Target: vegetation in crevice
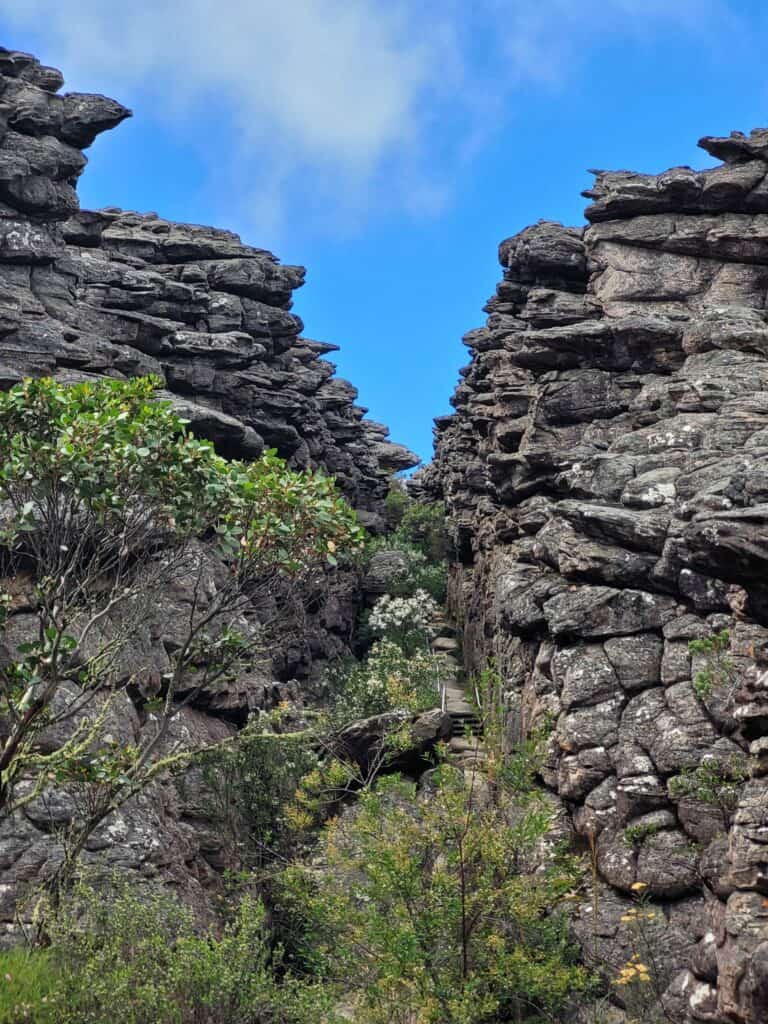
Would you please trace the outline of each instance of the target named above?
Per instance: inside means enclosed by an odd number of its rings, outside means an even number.
[[[726,687],[731,687],[735,680],[735,668],[729,653],[731,637],[729,630],[724,629],[705,638],[690,640],[688,646],[690,654],[701,657],[704,665],[694,673],[692,683],[694,691],[701,700],[706,700],[716,691]]]
[[[509,748],[501,722],[486,724],[494,758],[483,775],[448,764],[438,742],[420,784],[392,772],[413,742],[411,723],[418,712],[436,707],[441,663],[430,648],[445,592],[447,546],[441,507],[416,503],[396,484],[387,503],[393,533],[369,542],[363,558],[369,566],[379,551],[399,552],[400,566],[365,617],[364,657],[328,668],[322,704],[254,714],[234,738],[186,750],[170,741],[171,724],[198,695],[250,667],[263,655],[270,634],[248,609],[263,590],[304,601],[301,587],[360,550],[362,531],[327,477],[292,472],[272,452],[249,465],[224,461],[154,396],[154,380],[63,386],[48,381],[28,382],[0,397],[0,428],[7,438],[0,476],[3,574],[29,580],[27,603],[39,620],[39,630],[2,669],[3,710],[8,720],[2,751],[2,813],[9,815],[53,786],[80,793],[89,812],[65,825],[60,835],[66,869],[30,900],[29,947],[0,953],[0,1024],[22,1021],[105,1024],[117,1014],[129,1024],[304,1024],[353,1019],[360,1024],[431,1024],[554,1021],[594,984],[576,955],[562,907],[579,884],[581,865],[563,848],[536,860],[553,815],[535,787],[541,736]],[[172,772],[181,791],[192,786],[230,859],[220,927],[208,930],[176,899],[151,884],[83,873],[80,856],[94,830],[129,799]],[[161,594],[181,576],[192,583],[187,634],[170,647],[169,669],[150,686],[122,663],[130,630],[156,612]],[[116,698],[128,695],[152,728],[137,742],[122,742],[107,731]],[[350,756],[340,739],[351,724],[373,717],[384,722],[366,759]],[[19,595],[9,589],[0,605],[0,635],[15,628]],[[42,753],[35,737],[65,721],[71,730],[51,753]],[[213,551],[223,571],[209,587],[205,551]],[[498,704],[500,679],[489,676],[481,685]],[[58,696],[73,689],[76,697],[59,712]],[[96,627],[116,617],[117,627],[105,633]],[[152,583],[138,601],[139,580]]]

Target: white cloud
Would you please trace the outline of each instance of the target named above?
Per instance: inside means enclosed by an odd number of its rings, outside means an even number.
[[[239,127],[247,136],[262,133],[266,124],[314,159],[332,159],[366,168],[411,130],[416,96],[431,72],[427,47],[407,38],[403,19],[368,0],[273,0],[140,0],[132,4],[112,4],[99,0],[80,0],[76,5],[63,5],[57,0],[11,0],[0,7],[19,27],[42,28],[65,59],[67,74],[103,78],[113,85],[151,83],[169,106],[186,105],[214,95],[240,112]]]
[[[70,82],[121,97],[135,88],[152,93],[157,111],[192,132],[215,109],[224,120],[231,144],[213,154],[212,165],[231,189],[242,189],[243,209],[279,219],[281,201],[301,190],[316,197],[315,206],[337,222],[342,211],[362,219],[372,208],[393,207],[429,214],[444,207],[453,177],[500,123],[504,106],[522,81],[559,86],[597,38],[651,33],[665,26],[696,33],[722,14],[721,0],[471,0],[139,0],[121,4],[95,0],[0,0],[0,15],[22,35],[25,28],[50,45]]]

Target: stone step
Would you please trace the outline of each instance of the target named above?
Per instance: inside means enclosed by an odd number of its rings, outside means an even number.
[[[451,734],[454,736],[463,736],[469,733],[475,736],[481,736],[483,733],[483,727],[481,721],[473,714],[468,714],[464,713],[456,714],[449,708],[448,710],[452,720],[451,725]]]
[[[460,736],[452,736],[448,743],[449,749],[452,753],[463,753],[468,752],[483,751],[483,745],[476,736],[470,739]]]
[[[474,716],[474,709],[468,702],[448,697],[446,701],[446,710],[448,710],[450,714],[458,716]]]
[[[466,708],[469,709],[470,713],[475,713],[475,708],[467,699],[463,692],[454,690],[451,688],[446,690],[446,699],[455,703],[460,704]]]
[[[459,644],[454,638],[441,636],[433,639],[430,646],[434,654],[451,654],[459,650]]]

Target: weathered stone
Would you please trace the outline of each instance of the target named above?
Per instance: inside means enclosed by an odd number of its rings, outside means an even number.
[[[622,687],[629,691],[639,690],[658,685],[660,681],[661,666],[663,645],[660,639],[652,634],[640,634],[640,635],[609,639],[604,646],[606,655],[611,664]]]
[[[644,591],[618,590],[605,587],[581,587],[574,592],[566,591],[550,599],[544,604],[543,609],[548,628],[555,638],[585,639],[618,636],[659,629],[672,618],[676,610],[674,599],[654,595]]]
[[[731,938],[716,932],[718,973],[712,966],[712,942],[705,943],[707,963],[677,961],[664,999],[670,1013],[686,1020],[755,1024],[766,1015],[763,974],[765,937],[735,899],[768,895],[765,785],[768,778],[768,658],[764,652],[768,617],[768,329],[768,130],[702,140],[703,148],[726,163],[703,171],[677,167],[658,175],[598,171],[591,191],[587,230],[542,222],[501,243],[502,280],[488,306],[488,324],[466,336],[473,355],[456,392],[455,415],[437,424],[435,461],[422,474],[424,490],[445,502],[462,563],[450,582],[451,603],[464,623],[466,669],[477,670],[491,657],[522,696],[523,722],[539,722],[544,709],[558,720],[541,777],[570,803],[579,833],[598,838],[602,876],[624,891],[639,878],[664,902],[701,888],[720,909],[733,906]],[[740,790],[737,808],[724,806],[704,787],[671,799],[669,777],[742,760],[750,747],[753,776]],[[622,840],[623,829],[655,815],[666,824],[632,849]],[[725,629],[731,640],[721,659],[688,646]]]
[[[58,94],[63,76],[27,55],[0,48],[0,388],[8,388],[28,376],[53,376],[63,383],[154,374],[163,382],[163,393],[196,434],[210,439],[225,456],[251,459],[271,445],[296,468],[324,468],[373,532],[382,531],[390,473],[412,467],[418,459],[404,447],[389,441],[387,428],[366,419],[353,385],[334,377],[335,366],[322,358],[335,347],[302,338],[303,322],[290,311],[292,292],[304,282],[304,268],[283,265],[269,252],[243,244],[235,233],[110,208],[97,212],[79,211],[75,186],[87,161],[81,150],[131,113],[117,102],[98,95]],[[163,778],[106,820],[88,841],[84,860],[173,887],[205,920],[212,915],[223,870],[237,867],[236,851],[228,847],[199,777],[187,805],[171,780]],[[191,701],[173,722],[169,737],[186,749],[223,741],[252,714],[285,701],[300,704],[303,686],[327,660],[347,654],[361,601],[358,572],[344,569],[329,574],[292,639],[273,646],[271,665],[255,666],[211,688],[188,678],[178,692]],[[136,743],[151,723],[143,701],[158,692],[189,612],[191,581],[183,571],[154,615],[134,629],[114,660],[114,681],[127,684],[142,714],[123,691],[115,698],[104,726],[119,742]],[[14,904],[26,884],[46,879],[64,856],[53,826],[67,822],[72,806],[67,794],[52,787],[0,828],[0,925],[14,921]],[[0,666],[17,656],[18,644],[33,639],[35,624],[29,590],[22,579],[12,593],[11,619],[0,640]],[[209,553],[198,551],[202,567],[200,593],[215,592],[224,569]],[[66,740],[73,722],[58,721],[40,734],[41,751],[52,752]],[[99,621],[90,634],[92,643],[120,631],[116,612]],[[83,696],[74,683],[61,688],[56,709],[64,710]],[[247,634],[265,609],[252,606],[238,627]],[[430,745],[428,718],[419,724],[418,744]]]
[[[451,716],[446,712],[437,709],[417,715],[402,714],[394,712],[358,721],[345,728],[338,736],[338,751],[339,755],[358,764],[366,771],[382,757],[382,744],[388,733],[405,725],[409,727],[412,745],[399,748],[396,757],[387,759],[388,767],[400,770],[414,770],[420,763],[423,770],[436,743],[446,741],[451,736]]]

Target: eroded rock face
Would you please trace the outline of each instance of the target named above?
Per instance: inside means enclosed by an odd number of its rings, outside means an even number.
[[[0,388],[8,388],[26,376],[50,375],[64,380],[157,374],[167,395],[197,433],[211,439],[224,455],[248,459],[270,446],[297,468],[322,467],[334,477],[366,527],[381,529],[388,472],[413,466],[418,460],[409,450],[388,440],[388,428],[367,420],[351,384],[334,376],[335,366],[322,358],[337,347],[302,338],[303,322],[291,312],[292,292],[304,283],[304,268],[281,265],[270,252],[244,245],[233,232],[170,222],[153,213],[143,215],[116,210],[80,211],[75,185],[87,162],[82,150],[131,114],[123,105],[101,96],[59,93],[64,77],[28,55],[0,49]],[[234,851],[223,840],[207,799],[188,781],[185,790],[164,779],[107,821],[87,845],[84,860],[136,873],[136,878],[173,886],[205,919],[213,910],[211,895],[225,868],[236,866]],[[301,685],[324,660],[347,651],[359,603],[359,580],[353,571],[329,575],[328,586],[293,639],[274,652],[272,668],[261,666],[205,694],[175,722],[176,739],[186,747],[201,747],[229,737],[249,713],[300,697]],[[0,828],[0,928],[11,928],[18,899],[26,887],[54,871],[63,851],[55,827],[65,826],[74,809],[68,795],[53,791]],[[135,638],[126,654],[139,685],[150,691],[164,671],[166,638],[173,632],[187,600],[182,583],[159,612],[162,621]],[[21,594],[0,647],[0,663],[13,657],[35,623],[17,580],[2,583]],[[146,725],[126,695],[117,733],[133,743]],[[210,565],[211,587],[222,566]]]
[[[612,895],[597,925],[584,924],[584,941],[632,942],[623,921],[638,881],[663,915],[680,921],[666,1000],[689,1020],[751,1024],[767,1019],[768,791],[765,776],[768,693],[764,679],[768,631],[766,515],[768,500],[768,130],[700,143],[724,165],[700,172],[680,167],[656,176],[597,171],[585,229],[542,221],[500,244],[503,279],[486,307],[487,324],[464,337],[472,355],[453,398],[456,414],[436,420],[436,457],[420,484],[446,502],[460,563],[452,569],[451,600],[466,625],[464,646],[470,670],[494,657],[515,697],[511,729],[554,723],[544,780],[568,808],[577,831],[592,845],[597,868]],[[690,653],[689,643],[725,629],[731,630],[729,676],[703,697],[692,684],[707,659]],[[731,802],[669,786],[676,776],[715,766],[739,766]],[[742,779],[751,753],[754,778]]]
[[[245,245],[231,231],[169,222],[153,213],[137,214],[111,208],[97,212],[80,211],[75,186],[87,162],[81,150],[131,112],[106,97],[58,93],[63,76],[27,55],[0,50],[0,385],[6,387],[28,375],[105,375],[116,377],[153,373],[164,381],[169,395],[198,434],[211,438],[225,455],[248,458],[271,446],[296,467],[323,467],[331,473],[368,526],[380,528],[387,471],[408,468],[419,460],[408,450],[387,440],[388,428],[364,418],[366,410],[356,405],[357,389],[334,375],[335,366],[322,357],[337,347],[302,338],[303,321],[291,312],[292,292],[304,283],[305,268],[282,265],[270,252]]]

